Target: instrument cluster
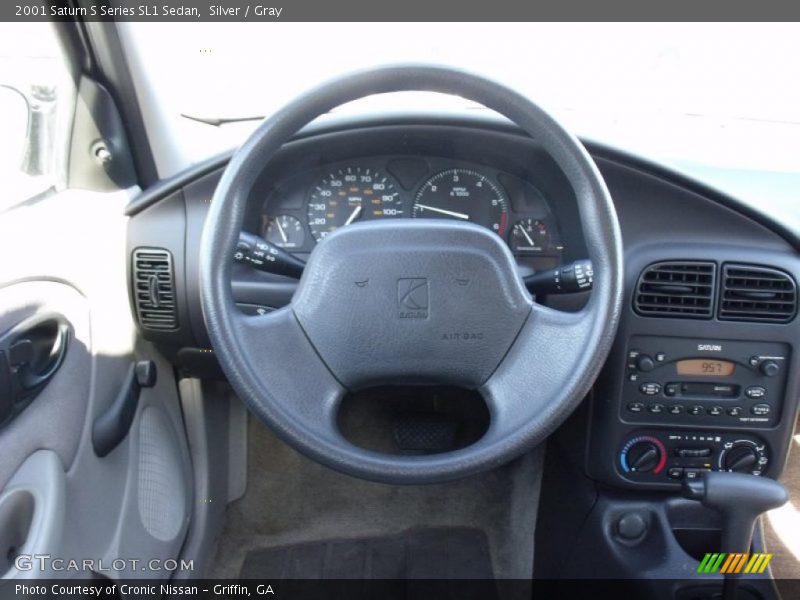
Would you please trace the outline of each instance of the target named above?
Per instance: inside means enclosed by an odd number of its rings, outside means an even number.
[[[447,219],[476,223],[491,230],[504,239],[520,262],[536,270],[549,269],[562,263],[564,246],[557,222],[543,194],[529,181],[490,167],[431,157],[387,157],[347,161],[304,172],[276,185],[262,207],[258,232],[268,241],[299,256],[309,253],[317,243],[336,230],[356,222],[380,219],[423,218]]]

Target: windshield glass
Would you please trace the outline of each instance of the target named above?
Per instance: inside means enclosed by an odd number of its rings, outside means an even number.
[[[558,116],[575,133],[676,165],[690,165],[694,169],[740,169],[800,174],[800,36],[794,24],[620,24],[334,23],[224,24],[124,23],[120,25],[162,176],[239,143],[257,123],[250,122],[213,126],[181,117],[222,118],[267,115],[303,91],[341,73],[387,63],[420,62],[450,65],[483,74],[519,90]],[[462,100],[403,95],[370,99],[338,111],[463,108],[478,108]]]

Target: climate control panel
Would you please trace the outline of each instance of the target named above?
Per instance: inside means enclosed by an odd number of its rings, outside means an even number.
[[[628,345],[619,417],[625,422],[645,424],[696,425],[711,427],[745,426],[749,428],[771,428],[780,418],[790,351],[788,345],[783,343],[642,336],[632,336]]]
[[[740,472],[763,476],[769,464],[769,453],[766,443],[757,436],[733,432],[665,431],[653,430],[642,430],[634,433],[624,440],[619,449],[617,460],[617,470],[623,478],[636,482],[659,483],[679,483],[682,479],[698,477],[703,470]]]

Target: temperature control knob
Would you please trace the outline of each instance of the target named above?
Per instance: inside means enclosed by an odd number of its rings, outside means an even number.
[[[757,454],[753,448],[744,446],[740,446],[732,449],[726,454],[723,465],[726,471],[743,472],[749,472],[753,470],[757,464],[758,460]]]
[[[639,442],[632,447],[628,452],[628,461],[631,471],[642,472],[647,472],[653,470],[659,462],[660,454],[658,447],[649,442]]]
[[[735,442],[726,447],[720,457],[719,465],[721,470],[740,473],[759,474],[764,470],[768,461],[766,453],[765,447],[749,440],[744,440]]]
[[[629,440],[622,449],[621,458],[621,464],[624,471],[630,473],[648,473],[659,474],[663,469],[666,462],[666,452],[664,447],[660,440],[650,436],[641,436]]]

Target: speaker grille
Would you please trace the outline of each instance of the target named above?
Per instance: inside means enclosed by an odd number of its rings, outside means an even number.
[[[142,413],[139,434],[138,495],[138,505],[141,522],[150,535],[157,539],[164,541],[174,540],[183,528],[186,517],[186,498],[184,484],[178,450],[175,445],[174,436],[164,414],[157,408],[149,405]]]

